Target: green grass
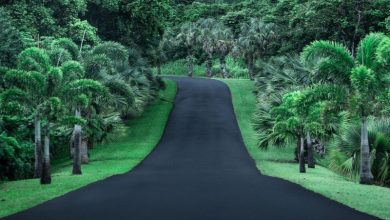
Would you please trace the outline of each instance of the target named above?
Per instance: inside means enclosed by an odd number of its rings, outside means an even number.
[[[170,112],[173,105],[172,103],[176,93],[176,84],[172,81],[167,81],[167,89],[161,92],[162,98],[167,101],[160,100],[148,107],[142,116],[126,123],[126,129],[120,137],[115,137],[116,141],[111,143],[98,145],[91,151],[90,164],[82,166],[83,175],[79,176],[75,176],[71,175],[72,165],[70,160],[53,166],[52,185],[40,185],[38,179],[30,179],[17,181],[5,182],[0,185],[0,218],[34,206],[94,182],[117,174],[121,174],[129,171],[142,161],[152,150],[156,146],[162,135]]]
[[[390,189],[385,187],[362,185],[348,180],[324,167],[318,166],[314,169],[308,169],[306,174],[302,174],[298,172],[298,164],[277,162],[280,160],[289,160],[293,159],[293,148],[271,148],[267,151],[261,150],[257,147],[257,142],[256,133],[251,125],[251,118],[255,110],[255,98],[252,92],[253,82],[246,80],[222,80],[229,86],[232,93],[233,103],[239,126],[241,130],[244,141],[251,156],[256,162],[258,169],[265,175],[281,178],[301,185],[306,188],[358,210],[385,219],[390,219]]]
[[[161,66],[161,71],[163,75],[176,76],[187,76],[188,72],[188,68],[187,63],[185,59],[181,59],[171,62],[169,62]],[[195,76],[200,77],[205,76],[205,71],[206,69],[204,64],[200,65],[194,65],[193,76]],[[154,74],[156,74],[156,69],[154,69]]]

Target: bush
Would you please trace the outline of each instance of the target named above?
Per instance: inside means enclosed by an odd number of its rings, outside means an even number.
[[[344,126],[340,129],[340,133],[334,137],[329,144],[330,151],[328,156],[330,161],[329,168],[354,180],[358,176],[360,164],[360,127],[359,123],[352,123]],[[390,182],[390,162],[389,158],[390,152],[390,119],[371,119],[368,125],[370,150],[371,154],[372,172],[376,181],[383,185],[388,185]]]
[[[174,75],[187,76],[188,70],[188,68],[187,63],[185,59],[181,59],[171,62],[169,62],[161,66],[161,71],[163,75]],[[206,69],[204,65],[194,65],[194,76],[205,76],[205,73]],[[155,67],[153,70],[153,74],[157,74],[157,71]]]
[[[31,177],[33,170],[32,163],[33,165],[33,159],[34,151],[32,143],[25,142],[20,144],[14,137],[10,137],[3,133],[0,136],[0,180],[4,181],[5,180],[12,180]]]
[[[244,62],[242,59],[235,59],[231,56],[227,56],[226,61],[226,66],[229,73],[232,78],[235,78],[248,79],[249,77],[248,71]]]

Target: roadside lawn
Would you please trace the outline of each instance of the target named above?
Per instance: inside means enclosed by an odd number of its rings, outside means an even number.
[[[48,185],[40,185],[38,178],[0,183],[0,218],[34,206],[94,182],[104,179],[113,175],[125,173],[131,170],[147,156],[158,143],[163,133],[167,121],[173,105],[173,101],[177,90],[175,82],[166,79],[167,89],[160,94],[161,98],[147,108],[141,117],[128,121],[124,132],[119,137],[115,137],[115,142],[97,145],[91,150],[90,163],[82,166],[83,175],[77,176],[71,175],[72,165],[71,161],[69,160],[52,166],[52,184]]]
[[[298,164],[281,162],[277,161],[293,160],[293,148],[271,148],[267,150],[260,150],[257,146],[257,137],[251,123],[251,119],[256,107],[255,98],[252,92],[254,82],[247,80],[232,80],[221,80],[228,85],[231,90],[234,108],[238,122],[244,141],[251,156],[255,161],[258,169],[265,175],[281,178],[301,185],[306,188],[358,210],[385,219],[390,219],[390,189],[385,187],[363,185],[350,181],[326,168],[317,165],[315,169],[307,169],[307,173],[301,174],[298,170]]]

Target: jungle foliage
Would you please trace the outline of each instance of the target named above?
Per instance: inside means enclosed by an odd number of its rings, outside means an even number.
[[[7,166],[0,173],[1,179],[14,179],[30,177],[42,177],[43,184],[50,182],[49,160],[69,150],[74,162],[73,174],[81,174],[81,163],[88,163],[88,151],[95,143],[107,140],[113,131],[120,131],[123,121],[140,115],[147,104],[156,98],[157,91],[165,86],[157,75],[166,74],[195,76],[249,78],[256,81],[255,94],[259,102],[253,122],[258,132],[260,148],[295,144],[297,148],[294,158],[300,162],[300,172],[306,172],[305,162],[312,168],[317,162],[351,178],[359,175],[361,183],[390,184],[389,146],[387,142],[389,69],[390,0],[363,1],[359,0],[247,0],[243,1],[227,0],[86,0],[48,1],[16,0],[0,2],[0,79],[1,97],[0,128],[1,158]]]
[[[48,2],[44,1],[3,1],[0,5],[0,38],[1,42],[0,51],[0,154],[1,161],[0,180],[12,180],[31,177],[40,178],[43,185],[51,183],[50,167],[51,161],[68,155],[73,161],[73,175],[82,174],[81,164],[89,163],[89,149],[93,148],[95,143],[109,141],[111,132],[121,132],[124,121],[140,116],[148,104],[158,98],[158,91],[164,88],[164,82],[158,77],[153,76],[148,60],[143,55],[142,45],[151,44],[152,40],[148,35],[158,38],[159,34],[146,31],[140,39],[151,41],[138,45],[137,38],[125,38],[108,37],[98,31],[106,31],[103,26],[111,26],[108,20],[105,24],[93,25],[85,18],[98,11],[89,9],[98,6],[105,10],[112,10],[115,16],[119,15],[113,1],[93,2],[76,0]],[[139,20],[139,24],[158,32],[160,23],[153,27],[145,23],[151,20],[143,13],[137,15],[133,14],[133,19]],[[141,1],[135,1],[126,8],[136,8],[140,11],[144,11],[145,4]],[[129,35],[141,27],[131,26],[125,28]],[[156,1],[156,8],[165,7],[161,1]],[[134,23],[122,19],[124,23],[134,25]],[[162,15],[157,9],[153,13]]]

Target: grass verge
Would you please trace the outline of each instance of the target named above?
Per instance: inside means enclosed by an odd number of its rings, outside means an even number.
[[[126,129],[120,137],[115,137],[116,141],[111,143],[98,145],[91,151],[90,164],[82,166],[83,175],[79,176],[75,176],[71,175],[72,165],[69,160],[65,162],[57,164],[52,167],[53,172],[52,177],[52,184],[48,185],[40,185],[38,179],[31,179],[16,181],[5,182],[0,185],[0,218],[34,206],[94,182],[104,179],[113,175],[125,173],[131,170],[147,156],[158,143],[162,135],[171,110],[173,105],[173,101],[176,94],[176,85],[172,80],[167,80],[167,89],[160,94],[162,98],[147,108],[142,116],[126,123]]]
[[[234,108],[238,122],[244,141],[251,156],[255,161],[258,169],[265,175],[281,178],[301,185],[306,188],[358,210],[385,219],[390,219],[390,189],[385,187],[363,185],[350,181],[326,168],[317,165],[315,169],[310,169],[304,174],[298,173],[298,164],[277,162],[281,161],[293,159],[293,148],[271,148],[268,150],[258,150],[256,134],[251,124],[251,118],[255,110],[255,98],[252,92],[253,82],[246,80],[222,80],[228,85],[231,90]]]

